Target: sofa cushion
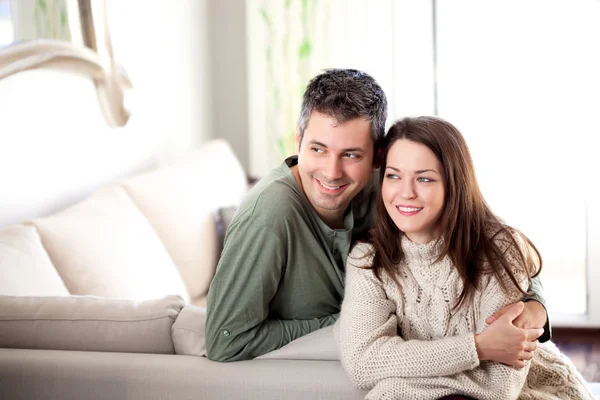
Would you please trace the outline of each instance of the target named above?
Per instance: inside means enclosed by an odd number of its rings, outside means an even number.
[[[82,296],[56,297],[24,297],[0,296],[0,348],[18,348],[60,350],[74,350],[170,354],[174,353],[171,331],[172,324],[185,303],[179,296],[171,296],[139,302],[128,300],[121,300]]]
[[[336,324],[328,327],[322,328],[299,338],[291,342],[279,349],[265,354],[255,359],[306,360],[340,361],[339,355],[334,335],[334,331]]]
[[[205,297],[214,273],[219,255],[218,235],[214,215],[219,208],[238,205],[247,189],[245,172],[226,141],[222,140],[215,140],[205,144],[186,159],[173,166],[135,177],[125,182],[124,187],[154,228],[180,271],[192,300],[200,300]]]
[[[0,349],[0,397],[10,399],[76,400],[83,399],[106,400],[122,399],[133,400],[205,400],[237,399],[252,400],[363,400],[368,392],[354,388],[339,361],[273,360],[255,360],[224,363],[214,362],[204,358],[175,355],[106,353],[67,351]]]
[[[193,356],[206,356],[205,337],[206,308],[190,305],[186,305],[179,314],[172,327],[172,336],[175,352],[177,354]]]
[[[37,230],[32,224],[21,224],[12,226],[0,231],[0,295],[25,296],[65,296],[69,294],[65,286],[41,243]]]
[[[334,325],[318,330],[294,340],[281,348],[258,357],[255,359],[290,360],[310,360],[339,361],[339,356],[334,335]],[[181,311],[172,327],[172,336],[176,354],[195,356],[206,356],[205,337],[206,307],[186,305]]]
[[[122,187],[114,185],[99,190],[87,199],[52,216],[34,220],[43,244],[62,279],[71,294],[138,300],[156,298],[171,294],[179,295],[185,299],[189,298],[184,284],[178,271],[152,227],[140,212]]]

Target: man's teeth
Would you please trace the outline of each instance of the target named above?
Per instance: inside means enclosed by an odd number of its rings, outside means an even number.
[[[418,208],[402,207],[398,207],[399,210],[403,212],[416,212],[422,210],[422,208]]]
[[[331,186],[327,185],[322,182],[320,182],[322,186],[328,189],[333,190],[339,189],[342,186]]]

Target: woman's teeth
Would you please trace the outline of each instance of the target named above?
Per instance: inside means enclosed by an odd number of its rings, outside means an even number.
[[[398,208],[400,211],[409,213],[412,212],[416,212],[421,210],[424,208],[420,208],[404,207],[398,207]]]

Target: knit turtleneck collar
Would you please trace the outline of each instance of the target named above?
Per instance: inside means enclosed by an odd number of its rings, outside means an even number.
[[[401,242],[402,250],[405,256],[405,261],[410,264],[414,263],[423,264],[432,264],[437,260],[443,249],[444,243],[443,238],[435,239],[425,244],[416,243],[412,241],[404,235],[402,235]]]

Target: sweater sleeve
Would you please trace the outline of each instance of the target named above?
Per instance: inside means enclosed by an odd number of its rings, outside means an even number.
[[[531,364],[527,361],[523,369],[516,369],[497,362],[489,361],[482,361],[478,367],[471,370],[452,375],[433,378],[417,378],[390,380],[381,383],[377,390],[383,390],[387,393],[406,393],[411,395],[400,394],[393,398],[402,399],[424,399],[437,398],[452,394],[461,394],[481,400],[509,400],[518,398],[526,379]],[[506,273],[502,273],[503,284],[510,289],[506,293],[497,278],[491,274],[484,276],[479,299],[476,295],[477,304],[475,308],[475,328],[477,333],[483,332],[488,326],[485,321],[488,316],[508,305],[518,301],[522,299],[522,294],[514,285]],[[509,262],[514,262],[512,271],[521,288],[526,289],[529,281],[527,275],[519,269],[514,261],[516,257],[513,250],[509,248],[506,254]]]
[[[209,290],[207,305],[206,336],[206,345],[208,358],[217,361],[233,361],[250,359],[279,348],[299,337],[332,324],[337,320],[337,314],[323,317],[303,320],[283,320],[269,318],[269,304],[277,292],[285,264],[286,252],[285,239],[277,235],[264,222],[251,218],[242,218],[230,227],[217,269]]]
[[[371,388],[381,380],[392,377],[429,377],[449,375],[474,368],[479,364],[473,333],[431,341],[410,340],[405,341],[397,333],[399,323],[395,305],[387,296],[381,283],[370,269],[360,268],[371,263],[373,258],[365,256],[370,252],[371,246],[359,243],[350,254],[347,269],[345,296],[340,317],[339,342],[341,361],[354,385],[360,388]]]
[[[394,398],[403,399],[421,399],[436,398],[458,393],[482,400],[517,399],[526,380],[531,363],[527,361],[524,368],[518,369],[493,361],[482,361],[479,367],[472,370],[449,376],[443,376],[432,379],[425,379],[421,378],[390,381],[382,385],[387,392],[409,393],[413,395],[404,397],[400,396]],[[490,275],[486,276],[487,283],[482,289],[476,314],[476,332],[479,333],[485,330],[488,326],[485,321],[487,317],[507,305],[519,301],[522,297],[522,293],[515,288],[513,283],[509,280],[508,275],[504,274],[503,279],[506,287],[510,288],[509,293],[505,292],[497,279]],[[522,288],[526,288],[528,281],[527,276],[515,267],[513,271],[515,277]]]
[[[439,398],[454,394],[460,394],[483,400],[517,399],[527,376],[529,365],[519,370],[499,363],[486,361],[479,363],[474,342],[474,333],[425,342],[413,340],[403,341],[397,334],[398,317],[395,313],[395,306],[387,298],[381,284],[369,270],[348,267],[346,293],[347,297],[343,304],[340,319],[341,330],[340,335],[341,359],[354,384],[362,388],[375,387],[366,398],[389,398],[411,400]],[[508,294],[504,293],[498,281],[490,277],[482,293],[476,317],[476,331],[481,333],[486,327],[485,318],[506,305],[521,299],[521,293],[516,290]]]

